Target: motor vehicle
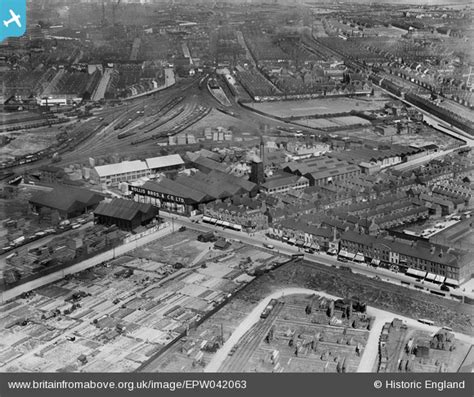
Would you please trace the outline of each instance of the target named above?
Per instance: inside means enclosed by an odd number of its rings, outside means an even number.
[[[421,324],[432,325],[430,326],[434,325],[434,322],[432,320],[424,319],[420,318],[419,320],[418,318],[418,322],[423,323]]]
[[[445,330],[450,331],[448,332],[453,332],[453,329],[452,328],[447,326],[443,326],[442,329]]]
[[[271,244],[267,243],[263,243],[263,247],[267,248],[268,249],[274,249],[274,246]]]

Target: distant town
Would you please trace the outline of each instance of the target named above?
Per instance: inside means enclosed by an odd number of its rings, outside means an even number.
[[[371,2],[283,1],[28,0],[27,34],[0,42],[0,345],[0,372],[351,372],[434,373],[472,372],[474,363],[472,310],[474,306],[474,159],[473,27],[471,4],[419,5]]]

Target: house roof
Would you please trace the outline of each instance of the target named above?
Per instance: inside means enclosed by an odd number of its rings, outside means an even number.
[[[453,206],[453,202],[447,198],[445,199],[440,197],[427,195],[423,193],[418,197],[423,201],[429,202],[443,206]]]
[[[381,238],[365,234],[361,234],[350,230],[343,233],[341,237],[341,241],[348,241],[360,243],[369,246],[376,246],[386,250],[389,249],[393,252],[397,252],[400,254],[433,262],[443,264],[448,264],[451,266],[460,267],[454,255],[448,252],[448,248],[446,247],[435,244],[426,245],[421,242],[411,244],[400,240]]]

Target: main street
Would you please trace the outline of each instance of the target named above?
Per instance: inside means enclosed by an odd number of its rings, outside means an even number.
[[[317,253],[311,254],[305,253],[302,249],[277,240],[269,239],[263,231],[251,234],[227,229],[200,222],[199,223],[193,222],[200,218],[195,218],[191,219],[183,216],[173,215],[161,211],[160,215],[164,218],[170,221],[175,229],[184,226],[203,232],[216,231],[219,236],[232,240],[237,240],[250,245],[264,249],[263,244],[268,243],[273,245],[276,252],[290,256],[303,253],[305,261],[325,266],[334,267],[349,266],[353,272],[372,278],[377,278],[398,285],[402,285],[402,282],[410,283],[410,287],[403,283],[403,287],[425,292],[431,295],[425,288],[429,288],[440,292],[440,285],[428,282],[416,282],[414,278],[410,277],[405,274],[378,267],[373,267],[366,264],[351,262],[340,263],[336,257],[323,253]],[[460,289],[456,289],[456,294],[474,298],[472,291],[464,291]],[[415,285],[422,288],[416,288]]]

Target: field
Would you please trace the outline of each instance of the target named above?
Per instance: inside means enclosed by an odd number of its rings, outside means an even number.
[[[315,115],[326,115],[342,113],[348,113],[352,110],[361,111],[370,111],[383,109],[386,102],[384,99],[376,99],[372,100],[357,98],[359,99],[340,97],[338,98],[329,98],[308,100],[296,101],[289,101],[258,103],[249,104],[247,105],[257,110],[271,115],[286,118],[293,117],[301,117]]]
[[[369,126],[371,125],[370,121],[361,118],[356,116],[342,116],[344,117],[327,118],[309,119],[300,121],[296,123],[302,125],[306,127],[336,129],[351,126]]]

